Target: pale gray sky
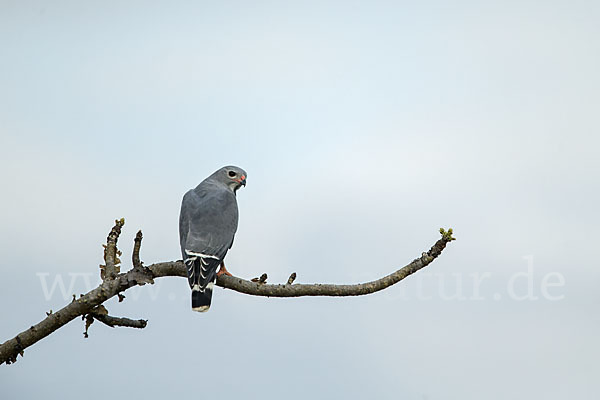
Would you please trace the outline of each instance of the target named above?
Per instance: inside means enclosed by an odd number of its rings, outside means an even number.
[[[106,304],[113,315],[150,319],[146,330],[111,329],[95,323],[84,341],[82,321],[75,321],[27,350],[16,365],[0,368],[0,387],[9,398],[101,399],[112,392],[149,399],[190,396],[215,399],[266,398],[492,399],[594,399],[599,395],[599,270],[597,261],[599,182],[600,5],[593,1],[319,2],[159,2],[0,1],[0,146],[2,150],[0,223],[0,341],[6,340],[97,283],[103,243],[115,217],[127,218],[120,244],[128,261],[135,231],[144,230],[142,257],[146,264],[179,258],[177,223],[181,195],[219,167],[235,163],[249,172],[248,186],[239,192],[240,226],[227,267],[246,279],[268,272],[271,282],[282,282],[295,270],[299,282],[356,282],[378,278],[411,261],[437,240],[439,227],[454,227],[457,239],[432,266],[396,286],[375,295],[357,298],[267,299],[217,289],[211,311],[203,316],[190,311],[187,281],[170,277],[128,292],[125,302]]]

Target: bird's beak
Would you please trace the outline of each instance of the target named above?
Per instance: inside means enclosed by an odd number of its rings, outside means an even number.
[[[246,186],[246,178],[243,174],[241,178],[238,182],[242,185],[245,186]]]

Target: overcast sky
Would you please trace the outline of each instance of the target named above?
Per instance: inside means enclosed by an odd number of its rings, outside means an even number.
[[[373,295],[354,298],[269,299],[216,289],[209,314],[192,313],[188,283],[182,278],[161,278],[153,285],[127,291],[124,303],[107,302],[111,315],[149,319],[146,330],[112,329],[95,322],[85,340],[83,322],[77,319],[27,350],[15,365],[0,367],[0,388],[5,398],[103,399],[115,393],[153,399],[188,397],[214,399],[260,398],[497,399],[595,399],[599,393],[600,275],[597,255],[599,216],[600,4],[593,1],[456,1],[450,2],[314,1],[152,1],[0,1],[0,178],[3,194],[0,198],[0,343],[22,331],[98,283],[103,244],[115,218],[127,219],[119,244],[128,262],[136,230],[143,229],[142,259],[146,264],[179,259],[177,223],[181,196],[220,166],[236,164],[248,171],[248,186],[238,192],[240,223],[234,247],[227,256],[229,271],[248,279],[267,272],[271,283],[284,282],[294,270],[300,282],[360,282],[381,277],[408,263],[437,241],[439,227],[453,227],[457,238],[431,266],[395,286]]]

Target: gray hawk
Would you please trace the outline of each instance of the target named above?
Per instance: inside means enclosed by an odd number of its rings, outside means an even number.
[[[188,280],[192,293],[192,307],[194,311],[205,312],[210,308],[213,288],[217,276],[223,274],[232,275],[226,270],[223,260],[233,243],[238,224],[238,209],[236,197],[236,193],[239,188],[246,185],[247,174],[243,169],[233,166],[227,166],[218,170],[203,181],[195,188],[188,191],[184,196],[182,201],[179,221],[180,241],[182,256],[187,269]],[[220,271],[216,272],[220,264]]]

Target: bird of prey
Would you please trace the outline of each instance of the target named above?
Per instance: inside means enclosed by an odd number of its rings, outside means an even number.
[[[200,312],[205,312],[211,307],[212,290],[217,276],[223,274],[232,275],[226,270],[223,260],[233,243],[238,223],[238,209],[236,197],[236,193],[239,188],[246,185],[247,174],[243,169],[233,166],[227,166],[218,170],[203,181],[195,188],[188,191],[183,197],[180,214],[179,225],[181,250],[184,262],[187,268],[188,281],[192,292],[192,310]],[[216,272],[220,264],[220,271]]]

